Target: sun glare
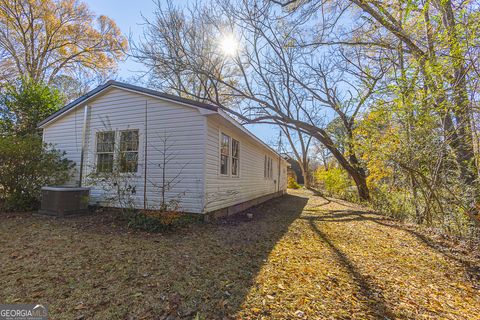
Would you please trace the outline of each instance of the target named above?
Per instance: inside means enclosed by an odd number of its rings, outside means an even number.
[[[237,53],[238,49],[238,42],[232,34],[228,34],[230,35],[224,35],[220,43],[220,48],[224,55],[229,56],[233,56]]]

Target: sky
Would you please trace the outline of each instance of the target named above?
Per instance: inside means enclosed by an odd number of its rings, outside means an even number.
[[[120,0],[82,0],[89,5],[90,9],[98,15],[105,15],[113,19],[121,30],[123,34],[136,40],[141,36],[143,29],[142,23],[144,22],[143,16],[148,19],[153,17],[153,13],[156,6],[154,0],[138,0],[134,1]],[[133,83],[133,77],[140,72],[145,70],[142,64],[128,59],[118,65],[118,80]],[[273,146],[278,137],[278,129],[271,125],[259,124],[257,125],[251,125],[245,126],[254,134],[268,144]],[[183,5],[188,4],[188,0],[174,0],[174,4]]]

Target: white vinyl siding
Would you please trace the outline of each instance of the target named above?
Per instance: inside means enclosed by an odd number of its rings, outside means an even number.
[[[65,184],[69,186],[73,186],[78,184],[79,176],[80,160],[82,144],[83,119],[84,117],[84,108],[81,107],[65,115],[59,120],[54,122],[54,125],[49,126],[43,130],[43,141],[46,143],[52,144],[55,148],[65,152],[65,157],[74,162],[75,164],[73,177]]]
[[[95,138],[97,132],[112,130],[118,132],[126,130],[138,130],[139,139],[138,148],[138,171],[132,178],[132,182],[136,185],[135,204],[138,208],[143,208],[144,177],[145,111],[147,103],[148,116],[147,129],[148,133],[147,176],[147,196],[148,206],[152,208],[160,204],[159,187],[162,183],[162,177],[158,165],[162,159],[161,152],[161,143],[164,136],[168,136],[169,150],[174,159],[167,166],[166,183],[176,177],[176,185],[167,193],[167,197],[180,199],[181,209],[187,212],[202,212],[203,206],[203,153],[204,139],[205,117],[201,115],[197,109],[121,89],[111,88],[88,103],[90,110],[87,131],[86,151],[84,170],[84,183],[88,179],[88,175],[94,170],[96,161]],[[47,125],[44,129],[44,141],[54,143],[57,148],[67,152],[67,157],[75,162],[79,169],[83,122],[83,105]],[[104,191],[97,187],[93,187],[91,191],[91,203],[98,202],[102,204]],[[78,172],[74,179],[78,180]]]
[[[285,189],[286,185],[286,163],[277,154],[220,115],[206,110],[188,106],[120,88],[110,87],[87,102],[89,109],[86,132],[83,185],[89,181],[89,176],[94,172],[97,159],[96,134],[103,131],[112,131],[116,132],[115,149],[119,147],[122,132],[130,130],[138,130],[138,139],[135,143],[136,150],[124,150],[124,152],[136,153],[137,169],[129,181],[135,185],[134,203],[137,208],[143,208],[144,194],[147,198],[148,209],[160,206],[160,188],[162,184],[162,170],[158,167],[162,162],[162,146],[165,136],[169,146],[168,151],[173,157],[166,166],[166,182],[175,179],[174,187],[167,192],[167,199],[179,199],[181,210],[194,213],[206,212],[231,206]],[[83,128],[84,104],[60,116],[45,126],[43,134],[45,142],[54,144],[56,148],[65,151],[68,158],[76,163],[77,172],[69,185],[78,183]],[[229,138],[227,166],[227,174],[221,175],[221,135],[223,131]],[[91,203],[99,203],[105,206],[106,193],[101,187],[91,186]],[[266,154],[271,158],[272,179],[264,179],[264,158]],[[147,108],[147,123],[145,123],[145,112]],[[235,149],[233,144],[238,145],[238,153]],[[148,151],[145,156],[145,143]],[[145,178],[145,162],[147,174]]]
[[[286,178],[286,167],[285,161],[281,159],[281,165],[285,170],[281,170],[280,182],[278,180],[278,163],[279,159],[278,155],[249,136],[242,131],[218,116],[211,116],[207,118],[208,127],[207,132],[206,159],[206,167],[205,171],[206,179],[206,189],[205,202],[206,211],[211,211],[234,205],[282,190],[285,190],[286,184]],[[221,175],[219,165],[220,149],[220,143],[222,132],[239,142],[240,151],[239,154],[239,177]],[[264,174],[264,157],[266,152],[272,160],[272,179],[265,179]]]

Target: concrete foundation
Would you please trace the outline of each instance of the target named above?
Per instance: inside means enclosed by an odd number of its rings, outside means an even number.
[[[250,208],[257,205],[277,197],[283,196],[287,192],[284,190],[274,193],[266,195],[247,201],[231,206],[213,211],[205,213],[205,220],[207,221],[237,214]]]

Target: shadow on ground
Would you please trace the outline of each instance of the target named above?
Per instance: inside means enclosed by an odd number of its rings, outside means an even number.
[[[317,234],[321,241],[325,243],[334,255],[341,266],[350,276],[359,288],[362,300],[373,316],[377,319],[390,319],[394,317],[394,315],[387,305],[380,289],[375,287],[358,269],[354,263],[349,259],[348,255],[343,252],[321,229],[315,222],[316,219],[308,219],[311,229]]]
[[[329,210],[318,216],[308,215],[301,218],[305,220],[309,220],[313,229],[314,221],[321,222],[357,222],[368,221],[384,227],[391,228],[407,233],[414,237],[420,242],[432,250],[442,255],[446,258],[456,262],[464,266],[466,277],[474,283],[480,282],[480,267],[468,260],[452,253],[451,248],[447,247],[443,244],[436,241],[407,226],[381,215],[375,213],[356,210],[350,210]],[[306,213],[318,212],[318,210],[313,210],[305,209]],[[331,201],[323,196],[320,196],[328,201]]]
[[[6,303],[24,302],[48,304],[51,318],[100,319],[126,319],[130,318],[161,319],[191,318],[197,315],[201,318],[216,319],[233,316],[240,310],[247,294],[254,283],[255,277],[278,240],[286,233],[291,223],[300,216],[309,198],[288,195],[252,209],[254,216],[253,221],[227,220],[211,224],[194,225],[172,233],[160,235],[124,232],[116,232],[114,221],[106,228],[94,227],[96,215],[71,220],[46,219],[34,216],[17,216],[3,221],[0,230],[1,235],[0,262],[2,269],[0,295],[2,301]]]
[[[4,218],[0,224],[0,257],[1,273],[0,300],[9,303],[43,303],[48,305],[52,319],[193,319],[291,319],[295,318],[322,319],[474,319],[480,311],[480,294],[463,275],[463,270],[468,269],[467,261],[451,254],[442,246],[407,226],[366,211],[361,207],[338,200],[313,195],[309,191],[297,190],[294,194],[270,201],[251,210],[254,219],[234,218],[207,224],[196,224],[164,234],[152,234],[135,232],[118,225],[106,215],[82,217],[75,219],[55,219],[25,215],[14,215]]]

